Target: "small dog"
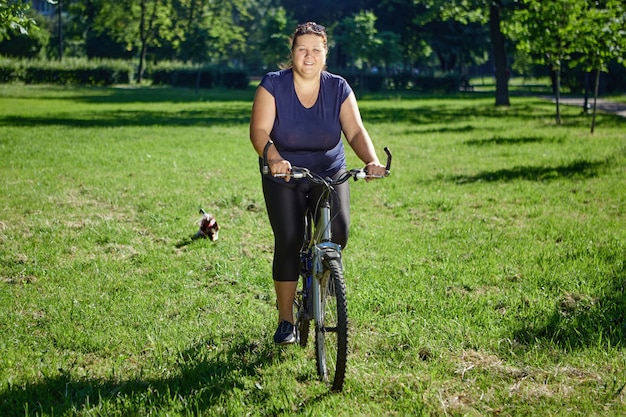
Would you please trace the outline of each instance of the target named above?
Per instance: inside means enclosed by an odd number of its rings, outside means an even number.
[[[212,241],[217,241],[220,227],[217,222],[215,218],[210,214],[205,212],[201,207],[199,211],[202,216],[200,222],[200,226],[198,232],[191,238],[195,239],[204,238],[208,238]]]

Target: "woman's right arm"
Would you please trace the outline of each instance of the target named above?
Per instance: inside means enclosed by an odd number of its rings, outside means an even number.
[[[250,124],[250,138],[253,146],[260,157],[263,157],[263,151],[267,142],[271,140],[270,133],[273,128],[274,122],[276,115],[276,106],[274,97],[263,87],[259,86],[256,91],[253,103]],[[289,174],[291,167],[290,163],[283,158],[274,145],[268,149],[267,156],[267,161],[272,174]],[[284,179],[289,181],[289,176]]]

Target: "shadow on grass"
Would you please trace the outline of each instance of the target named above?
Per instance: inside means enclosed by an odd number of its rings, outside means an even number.
[[[529,137],[510,138],[502,137],[495,137],[483,139],[475,139],[466,141],[465,144],[472,146],[506,145],[514,145],[532,143],[543,143],[547,142],[554,143],[562,143],[565,141],[561,138],[554,138],[552,139],[544,137],[536,136]]]
[[[64,100],[95,104],[164,103],[178,103],[211,102],[219,101],[224,102],[242,101],[251,102],[255,92],[254,88],[242,89],[228,89],[222,88],[202,89],[167,87],[141,87],[133,86],[111,87],[86,87],[39,85],[26,86],[23,94],[16,94],[12,96],[21,99],[44,100]],[[38,93],[33,94],[30,89],[34,90]]]
[[[494,182],[519,180],[538,181],[545,181],[554,180],[562,178],[590,178],[598,176],[601,168],[610,163],[607,161],[589,161],[581,160],[558,166],[526,166],[482,172],[475,175],[463,175],[451,177],[451,180],[459,184],[482,182]]]
[[[76,113],[57,109],[51,113],[32,115],[25,114],[0,117],[0,126],[42,126],[59,125],[75,127],[156,126],[196,126],[226,124],[249,124],[253,90],[208,90],[197,95],[192,90],[167,88],[139,89],[110,88],[106,89],[94,89],[92,94],[79,89],[68,91],[66,95],[53,89],[48,96],[27,96],[35,100],[63,100],[95,104],[92,110]],[[382,123],[408,123],[426,127],[435,125],[425,133],[443,133],[466,132],[474,129],[488,119],[546,120],[551,117],[548,103],[541,100],[519,103],[507,108],[497,108],[486,97],[458,98],[427,98],[401,102],[388,101],[394,105],[388,107],[380,105],[380,101],[370,102],[362,100],[361,111],[364,121],[369,124]],[[207,107],[202,110],[170,112],[149,110],[99,109],[97,104],[117,104],[122,105],[136,103],[191,103]],[[587,128],[588,118],[577,116],[564,116],[564,126]],[[623,126],[624,119],[606,115],[597,121],[597,127]]]
[[[515,332],[515,338],[524,344],[529,345],[539,343],[543,345],[541,341],[546,340],[564,349],[569,350],[591,347],[603,348],[607,346],[614,347],[624,346],[626,342],[626,266],[622,266],[621,270],[617,271],[613,277],[609,277],[610,286],[605,292],[603,296],[596,299],[580,295],[569,294],[558,303],[553,312],[547,319],[544,325],[538,328],[534,328],[529,325],[523,326]]]
[[[47,126],[67,126],[77,128],[121,127],[170,126],[180,127],[191,126],[234,125],[248,124],[250,119],[249,110],[238,107],[230,108],[211,108],[204,111],[199,110],[178,112],[132,111],[122,110],[85,113],[77,113],[57,114],[44,117],[40,116],[12,116],[0,117],[0,126],[17,126],[24,127]]]
[[[231,125],[248,124],[250,120],[251,103],[236,103],[223,106],[217,105],[211,105],[201,110],[188,110],[176,112],[146,110],[127,110],[123,109],[109,110],[94,110],[82,112],[64,112],[30,115],[16,115],[0,116],[0,126],[34,127],[39,126],[66,126],[80,128],[143,126],[186,126]],[[401,108],[370,110],[362,111],[363,117],[368,123],[389,122],[416,123],[424,126],[430,124],[447,125],[443,128],[433,128],[432,133],[465,132],[472,130],[473,126],[467,125],[457,127],[459,122],[471,115],[468,111],[458,107],[454,109],[436,108],[415,110],[410,108]],[[527,118],[530,116],[520,114],[514,117]]]
[[[228,348],[222,351],[212,351],[204,343],[178,354],[179,368],[180,372],[175,377],[162,379],[134,379],[130,380],[104,379],[88,379],[77,380],[66,374],[52,377],[44,377],[41,381],[20,386],[11,386],[0,394],[0,414],[4,417],[39,415],[69,415],[74,412],[103,406],[105,415],[107,407],[126,415],[141,415],[150,410],[166,409],[173,406],[184,407],[183,413],[192,415],[207,409],[221,402],[228,393],[235,390],[244,390],[251,396],[259,396],[255,399],[255,404],[262,404],[265,396],[269,395],[265,390],[259,389],[252,390],[244,386],[244,377],[256,375],[260,369],[280,360],[280,350],[269,342],[263,345],[248,341],[235,342]]]
[[[505,110],[499,110],[492,106],[481,103],[474,105],[467,103],[452,105],[440,102],[430,103],[426,101],[414,101],[405,107],[397,106],[389,108],[361,106],[362,119],[367,123],[410,123],[422,125],[432,124],[457,127],[459,123],[472,118],[484,119],[491,118],[516,118],[520,119],[539,118],[545,118],[545,113],[530,105],[522,105]]]

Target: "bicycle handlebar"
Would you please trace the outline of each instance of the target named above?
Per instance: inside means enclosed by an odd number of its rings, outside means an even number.
[[[388,147],[383,148],[387,156],[385,169],[386,169],[384,176],[374,175],[369,175],[365,169],[352,169],[347,171],[334,181],[329,178],[325,179],[316,174],[311,172],[308,168],[293,166],[289,174],[276,174],[275,177],[283,177],[290,176],[295,179],[308,178],[314,182],[321,183],[325,183],[331,185],[336,185],[344,183],[350,178],[354,178],[354,180],[370,178],[382,178],[390,175],[392,156]],[[262,174],[267,175],[271,173],[267,162],[267,154],[269,147],[274,143],[270,139],[265,146],[263,152],[263,161]]]

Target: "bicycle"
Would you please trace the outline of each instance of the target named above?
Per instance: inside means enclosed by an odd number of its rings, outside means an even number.
[[[350,179],[382,178],[378,176],[371,176],[363,169],[350,169],[335,180],[321,177],[306,168],[293,166],[289,175],[296,180],[306,178],[314,183],[323,185],[325,189],[318,202],[319,211],[317,223],[314,224],[315,214],[308,209],[305,218],[304,242],[300,252],[302,285],[296,294],[293,306],[295,319],[296,339],[302,348],[307,346],[310,329],[310,322],[314,321],[315,350],[318,377],[334,391],[341,391],[344,383],[348,349],[348,317],[346,291],[340,245],[331,242],[331,197],[334,185],[342,184]],[[264,148],[262,173],[267,176],[270,172],[267,162],[267,151],[272,144],[270,140]],[[389,148],[384,147],[387,157],[385,177],[389,175],[392,157]]]

